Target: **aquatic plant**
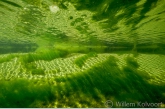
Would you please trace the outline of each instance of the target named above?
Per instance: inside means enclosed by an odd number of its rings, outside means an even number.
[[[35,84],[35,82],[31,80],[23,79],[14,79],[16,80],[6,81],[2,80],[0,84],[1,88],[0,86],[0,107],[4,107],[8,108],[13,107],[11,108],[18,107],[36,107],[36,102],[38,102],[40,103],[40,107],[47,107],[48,101],[51,102],[49,101],[53,100],[53,96],[54,96],[53,92],[51,92],[51,87],[47,84],[39,85]],[[44,103],[45,104],[41,105],[43,101]]]
[[[57,58],[64,57],[69,54],[68,53],[67,51],[59,50],[49,50],[47,51],[41,52],[29,53],[26,55],[21,57],[24,62],[27,63],[28,63],[40,60],[45,60],[49,61],[54,59]]]
[[[138,101],[159,102],[164,100],[163,94],[165,90],[163,86],[155,85],[149,83],[147,80],[151,78],[146,78],[143,76],[148,74],[145,72],[138,70],[139,65],[134,57],[127,56],[126,60],[126,65],[123,66],[123,68],[119,68],[118,63],[118,59],[113,56],[109,56],[106,60],[101,63],[99,63],[92,67],[83,71],[81,71],[64,76],[57,76],[50,78],[36,79],[21,79],[1,80],[0,85],[0,107],[105,107],[104,103],[107,100],[112,99],[114,102],[123,100],[129,102]],[[42,75],[46,72],[42,70],[44,69],[39,69],[35,66],[34,62],[29,62],[31,63],[26,63],[26,69],[34,75]],[[94,53],[92,53],[87,56],[98,56]]]
[[[1,56],[0,59],[0,63],[7,62],[14,58],[20,56],[16,54],[9,54],[7,55]]]
[[[165,101],[165,78],[164,74],[165,66],[164,61],[165,63],[165,36],[164,23],[165,1],[161,0],[0,0],[0,55],[0,70],[0,107],[75,107],[106,107],[104,103],[108,100],[116,101],[137,102],[139,101],[156,103]],[[115,107],[123,107],[121,106],[114,106]]]
[[[96,57],[98,55],[94,52],[91,52],[87,54],[78,58],[75,60],[75,64],[80,67],[82,67],[87,59],[91,57]]]

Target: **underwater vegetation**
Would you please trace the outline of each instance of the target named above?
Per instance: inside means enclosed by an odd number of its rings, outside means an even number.
[[[78,58],[75,60],[75,64],[80,67],[82,67],[87,59],[91,57],[96,57],[98,55],[96,53],[92,52],[91,52],[87,54]]]
[[[65,51],[60,50],[62,51],[56,50],[49,50],[42,52],[28,53],[27,55],[22,57],[23,62],[28,63],[40,60],[45,60],[49,61],[55,59],[55,58],[64,57],[68,55],[68,53],[69,52]]]
[[[7,62],[14,58],[18,56],[19,55],[14,54],[10,54],[4,57],[0,57],[0,63]]]
[[[50,85],[46,84],[40,85],[34,84],[34,81],[22,79],[15,79],[17,80],[5,81],[1,80],[0,85],[1,86],[0,89],[0,107],[13,107],[11,108],[20,107],[38,107],[42,106],[42,104],[47,104],[52,98],[53,100],[54,95],[51,91],[51,89]],[[38,103],[39,103],[41,104],[37,104]]]
[[[33,79],[17,78],[9,80],[1,80],[0,85],[0,107],[105,107],[104,103],[108,100],[112,100],[114,102],[118,101],[135,102],[141,101],[142,102],[154,102],[156,103],[165,101],[165,97],[164,93],[165,89],[165,84],[158,85],[149,83],[150,78],[151,79],[150,75],[146,72],[138,70],[139,66],[135,57],[127,56],[125,59],[126,64],[120,69],[117,63],[118,59],[113,56],[109,56],[104,62],[96,64],[95,66],[88,69],[84,71],[75,73],[69,75],[61,76],[57,76],[50,78],[37,79]],[[90,53],[76,59],[80,61],[86,61],[81,57],[89,56],[87,57],[94,56],[98,56],[94,53]],[[35,68],[31,71],[36,74],[44,73],[44,71],[39,69],[35,72]],[[121,106],[114,106],[115,107],[123,107]],[[26,68],[30,70],[29,66]],[[143,76],[146,75],[146,77]]]
[[[106,104],[108,99],[115,103],[112,107],[132,107],[130,106],[116,105],[116,102],[120,102],[135,103],[140,102],[157,103],[161,103],[164,105],[154,106],[140,106],[136,105],[133,107],[142,108],[165,107],[165,54],[165,42],[164,38],[165,34],[165,18],[165,1],[163,0],[0,0],[0,108],[55,108],[64,108],[68,107],[75,108],[93,108],[91,107],[100,108],[110,107]]]
[[[35,64],[32,62],[42,60],[49,61],[54,60],[52,59],[66,57],[68,54],[68,52],[63,50],[46,50],[48,51],[41,52],[29,53],[20,57],[20,62],[22,62],[22,64],[26,70],[31,72],[33,74],[41,75],[45,74],[43,69],[37,68]]]

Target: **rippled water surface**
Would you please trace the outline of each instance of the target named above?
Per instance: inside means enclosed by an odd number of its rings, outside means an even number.
[[[165,107],[165,61],[165,0],[0,0],[0,107],[86,107],[160,107]],[[135,103],[135,105],[127,105],[124,103]],[[151,105],[150,103],[157,103],[157,105]],[[143,102],[148,103],[144,105]]]

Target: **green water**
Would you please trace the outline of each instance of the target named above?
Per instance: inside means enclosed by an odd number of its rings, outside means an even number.
[[[77,108],[98,107],[102,108],[109,107],[119,107],[123,108],[128,107],[136,108],[149,107],[165,107],[165,34],[165,7],[165,0],[77,0],[0,0],[0,107],[47,107],[51,108],[58,107],[68,107]]]

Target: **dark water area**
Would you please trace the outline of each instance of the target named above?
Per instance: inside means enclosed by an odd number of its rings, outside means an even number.
[[[26,43],[27,44],[19,43],[21,44],[17,43],[0,43],[0,54],[15,53],[23,53],[34,52],[38,47],[38,45],[34,43],[28,43],[30,44]]]

